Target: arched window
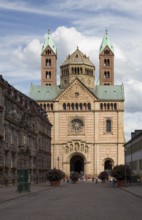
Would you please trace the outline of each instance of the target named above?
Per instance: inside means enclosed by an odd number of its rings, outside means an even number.
[[[112,130],[111,120],[109,119],[107,119],[106,122],[106,132],[111,132]]]
[[[44,104],[44,110],[46,110],[46,104]]]
[[[66,111],[66,105],[67,104],[63,103],[63,110]]]
[[[104,59],[104,66],[110,66],[110,60],[108,59]]]
[[[106,103],[104,103],[104,110],[106,110]]]
[[[117,105],[118,104],[114,103],[114,110],[117,110]]]
[[[103,110],[103,104],[101,102],[100,107],[100,109]]]
[[[72,103],[71,105],[73,112],[74,110],[74,103]]]
[[[48,49],[46,52],[46,54],[51,54],[51,50]]]
[[[47,105],[47,109],[49,110],[49,102]]]
[[[110,54],[110,51],[108,49],[104,51],[104,54]]]
[[[82,110],[82,103],[80,103],[80,110]]]
[[[51,111],[53,111],[53,104],[51,104],[51,105],[50,108],[51,106]]]
[[[67,103],[67,109],[70,110],[70,103]]]
[[[107,110],[111,109],[110,108],[110,104],[108,102],[107,106]]]
[[[85,102],[83,106],[84,110],[86,110],[86,104]]]
[[[46,66],[51,66],[51,59],[46,59]]]
[[[88,108],[89,112],[91,109],[91,105],[92,104],[88,103]]]
[[[51,79],[51,71],[46,71],[46,79]]]
[[[78,112],[78,103],[77,104],[76,102],[75,107]]]

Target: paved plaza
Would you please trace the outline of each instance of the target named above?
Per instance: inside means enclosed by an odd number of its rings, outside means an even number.
[[[80,182],[76,184],[67,183],[63,183],[58,187],[52,187],[47,184],[39,184],[31,186],[31,193],[26,192],[19,194],[21,193],[16,192],[16,187],[10,186],[8,187],[0,186],[0,219],[3,220],[45,220],[58,220],[56,219],[65,220],[121,220],[142,220],[142,185],[133,185],[128,187],[122,188],[115,187],[108,183],[103,184],[101,183],[96,184],[93,182]]]

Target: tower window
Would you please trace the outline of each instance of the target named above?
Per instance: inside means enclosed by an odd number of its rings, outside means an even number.
[[[104,53],[105,54],[110,54],[110,51],[109,50],[105,50]]]
[[[51,66],[51,59],[46,59],[46,66]]]
[[[111,132],[112,130],[112,124],[110,119],[107,119],[106,122],[106,132]]]
[[[51,79],[51,71],[46,71],[46,79]]]
[[[49,48],[46,52],[46,54],[51,54],[51,50]]]
[[[110,72],[109,71],[105,71],[104,74],[104,78],[107,79],[105,78],[110,78]]]
[[[110,66],[110,59],[104,59],[104,66]]]

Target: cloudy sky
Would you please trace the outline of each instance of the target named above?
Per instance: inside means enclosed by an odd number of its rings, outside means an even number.
[[[97,82],[99,71],[98,65],[99,63],[99,48],[106,29],[107,29],[115,50],[115,84],[124,84],[125,88],[125,132],[126,140],[130,140],[130,133],[136,129],[142,129],[141,120],[142,122],[142,64],[141,58],[142,50],[142,0],[118,0],[120,1],[112,0],[79,0],[31,0],[0,0],[0,72],[4,77],[11,84],[24,93],[28,94],[29,89],[31,82],[35,84],[40,84],[40,58],[41,48],[49,28],[50,29],[58,50],[58,84],[59,82],[59,67],[69,53],[72,53],[78,45],[80,50],[88,55],[96,67],[96,80]]]

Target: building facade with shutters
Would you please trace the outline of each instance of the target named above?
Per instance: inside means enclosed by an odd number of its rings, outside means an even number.
[[[100,81],[99,85],[95,85],[95,66],[91,60],[77,48],[73,53],[69,54],[60,67],[60,85],[57,85],[56,79],[57,77],[56,67],[57,59],[57,49],[50,33],[49,32],[43,46],[41,56],[41,85],[31,85],[29,95],[33,99],[48,113],[49,120],[53,126],[52,129],[52,167],[61,168],[68,176],[72,172],[77,171],[83,175],[90,177],[98,175],[102,171],[107,170],[111,170],[113,166],[124,163],[124,109],[124,90],[123,85],[114,85],[114,49],[107,33],[105,35],[102,41],[99,52],[100,68]]]
[[[3,79],[2,75],[0,75],[0,184],[8,183],[12,183],[14,184],[17,180],[17,170],[28,170],[31,175],[31,180],[45,181],[46,173],[51,167],[51,124],[48,119],[45,113],[36,102],[25,95],[16,89]]]

